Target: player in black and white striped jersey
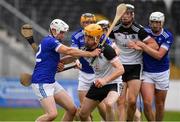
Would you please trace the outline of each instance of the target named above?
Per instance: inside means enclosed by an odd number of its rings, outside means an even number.
[[[158,48],[158,46],[154,39],[150,37],[141,25],[134,22],[134,6],[130,4],[126,4],[127,9],[125,13],[121,18],[120,23],[116,25],[110,35],[110,38],[114,39],[117,45],[121,50],[120,60],[124,66],[125,72],[122,77],[122,79],[125,84],[125,86],[123,94],[119,99],[118,104],[119,102],[119,111],[120,109],[119,120],[121,121],[125,121],[126,119],[126,108],[125,106],[127,89],[128,87],[129,92],[128,97],[127,95],[128,101],[127,116],[127,120],[132,121],[133,121],[134,115],[136,108],[136,99],[139,93],[141,84],[140,76],[142,71],[142,53],[141,49],[137,50],[133,49],[135,44],[135,41],[139,40],[144,42],[146,44],[156,49]]]
[[[119,97],[123,86],[121,76],[124,72],[124,69],[115,51],[112,47],[107,44],[104,44],[102,51],[102,52],[99,57],[96,58],[92,66],[95,73],[95,80],[88,91],[87,95],[83,101],[82,106],[80,110],[80,117],[82,121],[87,121],[88,117],[90,114],[99,103],[100,103],[103,99],[106,106],[106,121],[111,121],[115,120],[114,112],[113,108]],[[100,25],[96,24],[91,24],[87,26],[86,26],[84,30],[85,34],[85,40],[86,46],[89,51],[93,50],[98,46],[101,35],[102,37],[103,31]],[[91,62],[92,58],[85,58],[89,63]]]

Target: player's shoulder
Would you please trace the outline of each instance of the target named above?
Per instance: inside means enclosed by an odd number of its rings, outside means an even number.
[[[44,37],[42,41],[41,40],[41,44],[46,45],[54,44],[55,43],[60,44],[60,41],[53,37],[54,36],[49,35],[45,37]]]
[[[109,50],[113,49],[109,44],[105,43],[104,46],[104,50]]]
[[[116,56],[116,53],[114,49],[109,45],[105,43],[103,49],[103,55],[109,60],[110,60]]]
[[[151,33],[152,33],[152,31],[150,27],[148,26],[147,25],[144,29],[146,32]]]
[[[51,36],[51,35],[47,35],[49,36],[45,36],[42,40],[41,43],[46,43],[51,42],[55,40],[56,39]]]
[[[120,22],[119,22],[114,26],[113,31],[114,32],[118,30],[122,27],[122,23]]]
[[[139,32],[140,30],[144,30],[144,27],[140,24],[136,22],[133,22],[131,26],[132,30],[136,32]]]
[[[162,34],[165,38],[173,38],[173,35],[172,34],[168,29],[164,28]]]
[[[108,45],[112,45],[112,40],[111,42],[110,38],[106,38],[105,44],[106,42]],[[104,39],[106,35],[104,34],[103,34],[100,39],[100,42],[101,44]]]
[[[72,38],[78,39],[79,38],[83,36],[84,36],[83,29],[82,28],[72,34]]]

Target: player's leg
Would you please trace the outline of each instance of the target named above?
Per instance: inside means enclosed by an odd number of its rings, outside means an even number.
[[[128,83],[124,82],[124,87],[122,93],[119,97],[117,102],[118,106],[118,120],[121,121],[125,121],[126,119],[126,98],[127,88],[127,84]]]
[[[102,101],[100,104],[99,103],[97,107],[100,114],[103,120],[107,119],[106,118],[106,110],[104,102]],[[82,104],[83,100],[85,97],[87,93],[87,91],[85,90],[80,89],[82,90],[80,90],[79,88],[78,92],[80,103],[81,104]],[[88,120],[92,120],[92,116],[91,114]],[[81,86],[82,86],[82,85],[81,84]]]
[[[106,107],[104,101],[102,101],[102,102],[98,104],[97,109],[98,107],[98,111],[101,116],[103,120],[106,120]]]
[[[156,90],[155,93],[155,97],[156,97],[155,101],[156,111],[156,121],[163,121],[164,109],[165,103],[167,92],[167,90]]]
[[[141,122],[142,120],[142,116],[141,116],[143,109],[143,103],[142,98],[140,93],[137,98],[136,107],[135,115],[134,116],[134,121],[137,122]]]
[[[56,108],[56,104],[53,96],[54,89],[53,85],[55,84],[33,84],[31,85],[33,90],[33,91],[39,98],[40,102],[45,114],[42,115],[37,118],[36,121],[40,122],[43,121],[50,121],[54,120],[57,116],[58,113]]]
[[[63,121],[73,121],[73,119],[76,113],[76,109],[77,110],[75,105],[72,99],[68,94],[62,87],[61,85],[56,82],[55,87],[56,87],[54,96],[55,100],[55,102],[66,110],[66,111],[62,120]]]
[[[85,97],[87,93],[87,92],[92,84],[94,80],[95,75],[93,74],[83,73],[85,72],[80,71],[79,74],[80,72],[79,77],[78,91],[79,101],[80,99],[80,104],[82,104],[83,100]],[[105,120],[105,113],[106,109],[105,111],[105,106],[103,102],[101,102],[98,106],[98,110],[102,118]],[[92,120],[93,119],[92,115],[90,115],[89,120]]]
[[[85,97],[90,87],[94,81],[95,75],[96,74],[89,74],[82,71],[79,71],[79,75],[78,82],[79,80],[78,87],[78,94],[80,102],[80,105],[83,101],[83,100]]]
[[[135,112],[136,110],[136,103],[137,97],[139,93],[141,85],[141,81],[139,80],[131,80],[127,82],[128,86],[128,97],[127,95],[128,100],[127,115],[127,120],[129,121],[133,121]]]
[[[155,97],[156,115],[156,121],[163,121],[164,110],[166,97],[167,96],[167,92],[169,88],[169,70],[165,71],[161,73],[158,73],[158,75],[156,81]]]
[[[125,74],[122,75],[125,77],[121,77],[124,79],[122,80],[127,82],[128,91],[127,100],[128,105],[127,106],[127,121],[133,121],[135,112],[136,110],[136,103],[137,97],[139,93],[141,85],[141,80],[140,80],[142,69],[142,65],[140,64],[135,64],[131,65],[124,65],[125,69]]]
[[[134,117],[134,121],[137,122],[141,122],[141,113],[137,107],[135,113]]]
[[[78,89],[78,94],[80,102],[80,108],[81,108],[83,101],[87,93],[87,91],[79,90]],[[90,113],[90,117],[89,115],[88,119],[90,122],[92,119],[92,115]]]
[[[115,104],[117,101],[119,97],[119,93],[116,91],[110,91],[107,96],[104,100],[104,101],[106,108],[106,120],[109,121],[115,121],[115,115],[114,110]]]
[[[78,91],[78,93],[80,104],[80,108],[81,106],[83,101],[87,93],[87,92],[89,89],[91,85],[91,83],[86,83],[87,81],[85,83],[85,80],[88,80],[83,77],[79,77]],[[92,116],[90,115],[88,118],[89,122],[90,121],[92,120]],[[87,75],[86,77],[88,77]]]
[[[89,121],[88,118],[89,117],[91,113],[99,103],[98,101],[93,100],[86,97],[85,97],[83,101],[82,106],[81,106],[79,114],[80,116],[81,121]]]
[[[106,109],[104,104],[103,101],[99,104],[98,104],[97,108],[98,106],[98,110],[103,120],[107,119],[106,118]],[[81,105],[83,101],[83,100],[85,97],[87,93],[87,91],[82,89],[81,88],[81,91],[79,87],[78,92],[80,103]],[[92,115],[90,115],[88,120],[92,120]],[[81,86],[82,86],[82,85],[81,84]],[[85,87],[84,86],[84,88],[85,88]],[[88,87],[88,89],[89,89],[89,88]]]
[[[38,122],[48,121],[52,121],[57,117],[58,113],[56,108],[56,104],[53,96],[48,96],[48,97],[41,100],[41,102],[40,102],[43,109],[45,113],[45,114],[40,116],[35,120]]]
[[[83,100],[85,97],[87,93],[87,91],[78,90],[78,94],[80,102],[81,105],[83,101]]]
[[[66,91],[62,90],[62,91],[57,93],[54,95],[56,103],[65,109],[66,111],[62,120],[63,121],[72,121],[74,117],[76,112],[76,108],[74,104],[72,99],[71,98],[67,93]]]
[[[141,86],[141,94],[143,99],[144,107],[144,113],[148,121],[155,121],[155,116],[153,110],[153,106],[151,105],[153,105],[155,85],[153,80],[150,78],[148,73],[143,72],[143,80]]]

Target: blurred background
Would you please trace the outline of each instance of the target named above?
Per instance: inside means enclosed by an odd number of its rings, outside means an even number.
[[[151,12],[160,11],[164,13],[166,18],[165,21],[165,27],[169,29],[173,33],[174,37],[174,43],[172,47],[170,52],[171,66],[171,73],[170,90],[169,90],[166,102],[166,111],[176,111],[180,116],[180,47],[180,0],[0,0],[0,61],[0,115],[6,109],[6,107],[10,108],[25,107],[39,107],[39,104],[30,87],[24,87],[20,85],[19,80],[19,75],[23,72],[32,73],[33,68],[35,63],[33,51],[27,42],[23,38],[20,33],[20,29],[23,24],[28,23],[32,24],[34,32],[34,38],[37,44],[39,43],[42,37],[48,33],[49,25],[53,19],[58,18],[63,20],[70,25],[70,29],[64,42],[64,44],[70,45],[70,40],[71,34],[80,28],[80,22],[79,22],[81,14],[89,12],[95,14],[98,20],[105,19],[112,21],[114,18],[117,5],[123,2],[133,4],[135,7],[135,17],[136,21],[144,26],[148,26],[148,18]],[[57,74],[56,79],[67,89],[69,93],[73,98],[76,104],[79,105],[79,102],[77,96],[77,86],[78,70],[74,69]],[[0,116],[0,120],[6,120],[4,116]]]

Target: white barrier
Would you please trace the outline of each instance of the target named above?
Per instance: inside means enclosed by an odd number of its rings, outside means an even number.
[[[176,111],[180,111],[180,80],[176,81],[172,80],[170,82],[170,88],[168,92],[165,105],[165,109],[167,110]]]

